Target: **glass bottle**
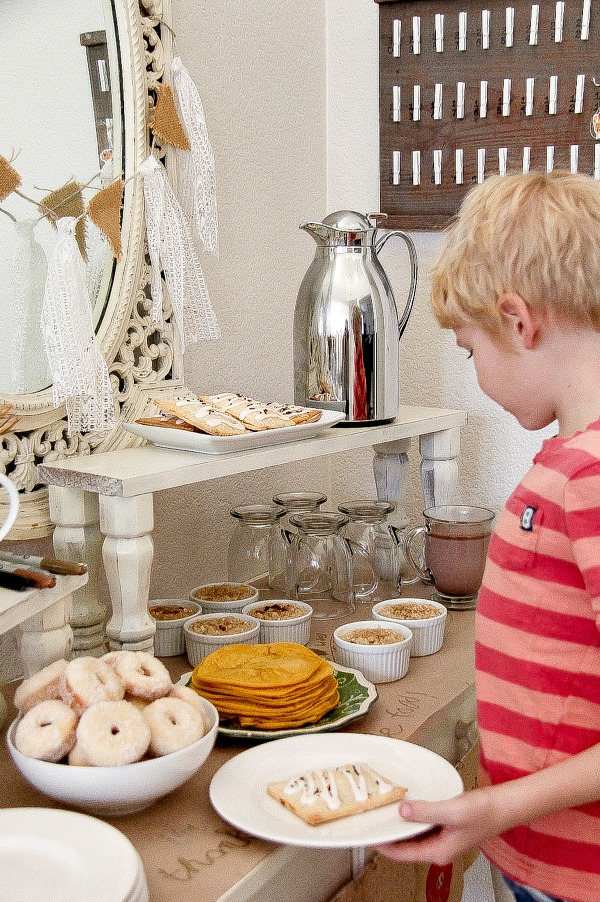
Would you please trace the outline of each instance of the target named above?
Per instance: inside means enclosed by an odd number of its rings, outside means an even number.
[[[348,543],[341,532],[348,519],[340,514],[317,511],[312,513],[292,514],[290,524],[296,531],[292,538],[286,573],[286,589],[288,597],[308,602],[313,609],[313,619],[343,618],[351,614],[355,607],[352,577],[352,557]]]
[[[284,508],[273,504],[254,503],[237,506],[229,511],[237,521],[229,543],[227,558],[228,579],[237,582],[245,582],[267,578],[270,588],[276,580],[283,585],[287,554],[287,544],[280,526],[280,521],[285,512]]]

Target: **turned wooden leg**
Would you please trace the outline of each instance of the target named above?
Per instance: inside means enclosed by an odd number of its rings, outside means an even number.
[[[53,537],[54,552],[58,558],[86,563],[88,568],[88,583],[73,593],[73,608],[71,618],[71,625],[73,629],[73,657],[88,655],[99,657],[106,651],[105,634],[106,606],[100,601],[98,586],[101,561],[101,537],[99,525],[98,495],[67,486],[49,486],[50,515],[55,527]]]
[[[63,658],[68,660],[72,657],[73,637],[73,631],[70,625],[70,621],[73,605],[73,595],[68,595],[40,613],[35,615],[20,625],[21,636],[20,641],[20,650],[25,676],[31,676],[48,664]]]
[[[148,605],[151,569],[153,557],[153,542],[151,534],[153,527],[153,497],[151,493],[130,498],[100,495],[100,528],[105,537],[102,553],[112,604],[112,614],[106,629],[110,648],[153,651],[155,624],[148,614]]]
[[[425,507],[455,503],[458,483],[458,464],[457,459],[460,448],[460,428],[454,428],[421,436],[419,442],[420,451],[422,459],[421,468],[421,477]]]
[[[407,438],[373,446],[375,452],[373,467],[378,499],[384,501],[389,501],[395,505],[395,512],[390,517],[390,522],[399,527],[407,526],[409,519],[406,514],[404,504],[407,492],[409,476],[409,464],[408,453],[410,449],[411,439]]]

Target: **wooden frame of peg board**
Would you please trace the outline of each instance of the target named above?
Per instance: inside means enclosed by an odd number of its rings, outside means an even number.
[[[593,80],[600,82],[600,12],[592,2],[588,39],[581,40],[583,0],[565,0],[562,42],[555,41],[556,0],[539,0],[538,44],[530,45],[532,1],[512,0],[514,15],[513,46],[506,46],[506,3],[460,2],[405,2],[401,0],[375,0],[379,5],[380,61],[380,209],[387,214],[386,227],[419,230],[443,229],[457,211],[466,192],[478,179],[478,151],[485,149],[485,177],[499,171],[499,149],[506,148],[507,172],[523,171],[523,148],[530,147],[530,169],[547,171],[547,147],[554,147],[553,168],[571,169],[571,146],[578,146],[578,171],[600,177],[600,145],[589,131],[593,114],[600,109],[600,89]],[[444,15],[444,40],[442,53],[435,50],[435,13]],[[465,110],[463,119],[456,118],[456,84],[465,82]],[[482,49],[481,30],[483,8],[490,12],[489,49]],[[550,76],[558,76],[556,114],[548,114]],[[458,50],[459,12],[467,13],[466,50]],[[525,115],[526,78],[535,78],[532,115]],[[420,54],[412,51],[412,16],[420,16]],[[442,118],[433,119],[433,102],[436,83],[442,83]],[[578,75],[585,75],[582,110],[575,113],[575,88]],[[420,121],[413,121],[413,85],[421,85]],[[480,82],[487,81],[487,114],[482,118],[479,110]],[[420,150],[420,184],[413,185],[412,151]],[[511,78],[509,115],[503,115],[502,102],[505,78]],[[393,121],[393,86],[400,86],[400,121]],[[463,150],[463,183],[457,185],[455,150]],[[441,151],[441,181],[435,185],[433,164],[435,151]],[[394,56],[394,20],[401,20],[401,41]],[[394,179],[394,152],[400,152],[400,170]]]

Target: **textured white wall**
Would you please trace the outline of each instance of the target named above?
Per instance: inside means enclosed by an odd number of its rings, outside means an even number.
[[[542,439],[552,428],[541,434],[525,433],[513,418],[487,399],[478,388],[472,364],[466,360],[466,353],[456,348],[453,335],[439,329],[429,310],[429,272],[441,246],[442,236],[436,233],[411,233],[417,249],[420,278],[415,308],[401,342],[401,398],[403,402],[461,408],[469,411],[469,425],[462,431],[460,485],[460,499],[497,508],[502,505],[514,484],[527,468]],[[378,165],[378,5],[372,0],[327,0],[327,146],[328,212],[348,207],[365,212],[377,209],[379,201]],[[381,254],[390,278],[399,304],[405,300],[409,282],[404,245],[399,239],[390,239]],[[335,487],[341,482],[348,462],[336,457],[331,464]],[[417,515],[420,502],[419,484],[412,474],[412,512]]]
[[[292,323],[296,292],[314,251],[311,240],[297,227],[343,207],[368,212],[378,209],[378,6],[371,0],[310,0],[294,5],[277,0],[256,0],[252,3],[174,0],[174,20],[178,49],[201,91],[217,164],[221,249],[220,260],[204,259],[205,272],[223,332],[221,342],[193,346],[185,355],[188,386],[197,390],[239,389],[263,397],[292,398]],[[470,411],[462,441],[460,499],[499,507],[541,443],[540,435],[530,436],[479,392],[471,365],[455,346],[453,336],[438,329],[428,308],[428,274],[441,244],[439,233],[413,233],[419,258],[420,282],[415,308],[401,343],[401,395],[403,402],[459,407]],[[234,522],[227,512],[234,503],[269,500],[275,491],[317,487],[329,494],[331,508],[344,499],[375,496],[371,451],[336,456],[327,461],[290,466],[157,496],[156,510],[156,565],[153,577],[153,596],[179,594],[198,582],[225,576],[226,549]],[[392,239],[381,254],[400,302],[406,297],[408,282],[404,244]],[[416,458],[413,454],[409,514],[416,519],[422,506]]]

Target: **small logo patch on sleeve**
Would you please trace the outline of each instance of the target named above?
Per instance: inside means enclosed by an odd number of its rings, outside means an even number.
[[[527,506],[523,511],[521,515],[520,522],[520,526],[522,530],[529,531],[533,531],[533,521],[534,517],[537,512],[537,508],[532,506]]]

